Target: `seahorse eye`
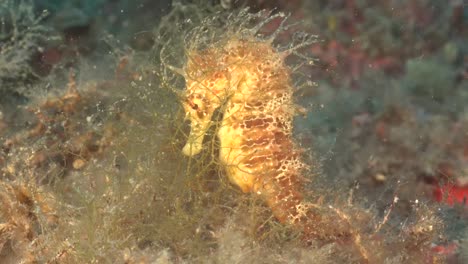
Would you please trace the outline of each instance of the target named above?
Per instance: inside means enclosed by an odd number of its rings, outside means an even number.
[[[199,108],[198,104],[195,103],[189,100],[187,102],[190,107],[194,110],[198,110]]]

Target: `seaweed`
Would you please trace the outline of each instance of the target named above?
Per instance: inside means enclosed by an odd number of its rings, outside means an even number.
[[[19,1],[7,0],[0,3],[0,19],[1,23],[0,30],[0,91],[2,94],[15,93],[22,95],[30,94],[31,84],[38,80],[42,76],[33,68],[33,60],[37,54],[44,50],[46,45],[58,39],[52,28],[45,25],[41,22],[49,15],[45,9],[42,14],[37,14],[31,1],[26,0]]]

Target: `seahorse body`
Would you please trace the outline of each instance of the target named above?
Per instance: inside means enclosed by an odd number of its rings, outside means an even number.
[[[230,181],[241,188],[244,193],[252,192],[262,196],[278,220],[283,223],[295,223],[305,214],[302,205],[302,191],[303,181],[300,174],[305,166],[300,159],[300,152],[292,141],[292,123],[295,107],[292,101],[293,89],[290,84],[290,69],[284,65],[284,54],[279,53],[267,42],[263,42],[256,39],[242,39],[231,38],[221,47],[214,47],[199,51],[190,51],[185,69],[186,86],[184,107],[191,124],[191,130],[187,143],[183,149],[183,153],[190,156],[195,155],[201,151],[204,134],[213,123],[212,117],[215,110],[222,106],[223,117],[217,132],[220,144],[219,158],[225,168]]]

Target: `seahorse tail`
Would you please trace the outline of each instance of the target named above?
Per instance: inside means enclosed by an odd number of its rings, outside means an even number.
[[[284,224],[290,224],[294,225],[296,221],[295,220],[299,213],[300,204],[302,203],[303,199],[302,193],[288,184],[288,188],[281,187],[275,186],[270,187],[265,196],[266,203],[272,211],[273,215],[275,216],[278,221]]]
[[[265,187],[269,190],[264,194],[264,198],[276,219],[283,224],[288,225],[292,227],[301,233],[302,239],[305,243],[318,239],[322,241],[330,241],[340,239],[346,240],[350,239],[353,235],[348,222],[337,212],[331,208],[305,201],[303,195],[302,184],[297,177],[287,177],[281,181],[277,181],[270,187]],[[265,186],[269,186],[267,183]]]

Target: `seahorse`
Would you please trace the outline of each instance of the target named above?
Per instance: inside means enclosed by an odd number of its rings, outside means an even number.
[[[187,48],[185,67],[179,70],[185,78],[185,89],[181,97],[186,116],[190,123],[190,133],[182,152],[188,156],[194,156],[203,151],[203,142],[205,135],[212,125],[217,124],[216,133],[219,143],[219,160],[230,181],[245,193],[253,193],[260,196],[271,209],[273,214],[279,222],[296,227],[308,237],[316,235],[316,226],[325,222],[320,220],[320,216],[313,212],[311,204],[304,201],[304,188],[305,178],[302,173],[309,167],[302,161],[302,151],[293,140],[293,118],[301,108],[294,103],[292,79],[293,69],[286,64],[286,59],[299,48],[313,42],[311,38],[280,51],[272,45],[273,40],[284,21],[284,16],[280,14],[272,18],[283,18],[279,29],[266,38],[259,37],[256,32],[257,28],[244,30],[229,30],[216,41],[200,48]],[[215,111],[221,111],[222,119],[214,122],[213,117]]]
[[[212,118],[215,110],[222,107],[223,115],[217,134],[219,141],[219,158],[231,182],[238,186],[244,193],[254,193],[262,196],[280,222],[292,222],[298,206],[302,200],[302,180],[300,173],[305,166],[300,157],[300,151],[295,145],[292,139],[292,120],[295,108],[292,102],[293,89],[290,84],[290,69],[284,65],[284,57],[267,43],[258,42],[254,39],[241,39],[231,38],[222,48],[218,47],[201,51],[193,51],[190,55],[185,69],[186,75],[186,87],[184,108],[191,123],[191,129],[187,143],[182,150],[185,155],[192,156],[201,152],[204,135],[212,124]]]

